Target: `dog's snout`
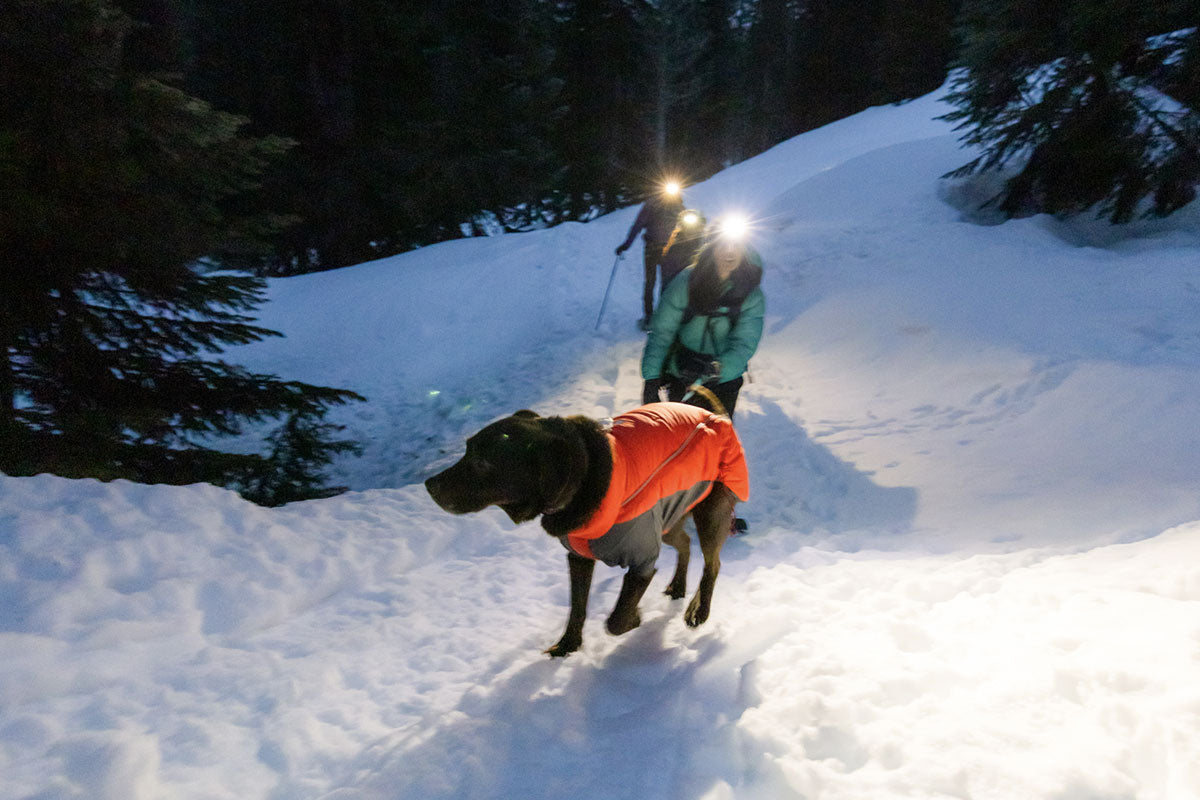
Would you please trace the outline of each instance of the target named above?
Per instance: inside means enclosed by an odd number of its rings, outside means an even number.
[[[460,462],[430,477],[424,482],[427,492],[439,507],[452,514],[460,514],[480,510],[486,503],[478,503],[467,474],[465,474]]]
[[[447,505],[449,501],[446,495],[445,487],[444,472],[433,475],[424,481],[424,485],[428,493],[438,506],[448,511],[451,510]]]

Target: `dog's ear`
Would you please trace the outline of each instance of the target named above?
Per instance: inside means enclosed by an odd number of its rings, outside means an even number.
[[[515,412],[512,416],[517,418],[532,419],[539,418],[540,415],[533,411],[527,409],[523,409]]]
[[[552,514],[563,510],[572,500],[580,489],[587,470],[587,452],[581,442],[571,439],[556,438],[549,443],[539,455],[539,486],[544,506],[543,513]]]

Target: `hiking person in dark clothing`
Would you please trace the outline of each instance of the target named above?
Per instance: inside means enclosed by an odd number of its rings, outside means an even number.
[[[661,281],[659,289],[660,302],[662,295],[675,277],[691,264],[705,240],[706,219],[700,211],[693,209],[686,209],[678,215],[676,224],[664,249],[660,263]]]
[[[667,184],[659,195],[652,197],[643,204],[623,243],[616,248],[615,253],[619,256],[629,249],[638,233],[643,231],[644,249],[644,268],[643,317],[639,323],[643,330],[648,330],[654,306],[654,291],[658,268],[665,246],[676,223],[677,218],[683,208],[679,184],[671,182]]]

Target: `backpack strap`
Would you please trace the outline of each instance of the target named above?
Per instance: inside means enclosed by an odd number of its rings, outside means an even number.
[[[760,285],[762,274],[761,256],[752,248],[747,248],[746,263],[734,273],[732,289],[720,298],[726,301],[725,311],[708,312],[707,317],[726,316],[729,320],[731,329],[736,326],[741,312],[741,308],[751,292]],[[700,313],[691,306],[690,290],[687,305],[684,310],[680,325],[685,325]]]
[[[741,307],[746,298],[742,298],[733,305],[725,306],[725,310],[710,312],[704,316],[712,317],[723,316],[728,317],[731,329],[736,327],[741,311]],[[689,304],[685,309],[681,318],[680,327],[684,326],[697,316],[698,312]]]

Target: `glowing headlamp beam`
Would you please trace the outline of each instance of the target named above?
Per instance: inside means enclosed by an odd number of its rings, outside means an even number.
[[[663,189],[664,194],[671,197],[678,196],[682,188],[678,181],[670,180],[664,184]]]
[[[749,231],[749,221],[744,217],[740,215],[731,215],[724,218],[721,222],[719,228],[719,234],[722,238],[733,241],[740,241],[745,239]]]

